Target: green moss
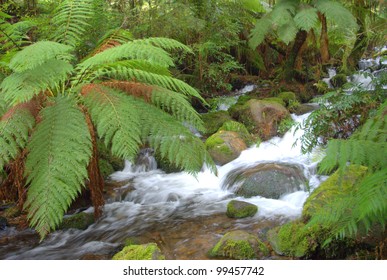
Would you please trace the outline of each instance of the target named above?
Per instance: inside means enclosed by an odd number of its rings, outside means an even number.
[[[224,144],[224,140],[220,137],[218,133],[215,133],[215,134],[211,136],[205,141],[205,145],[207,149],[210,149],[218,147],[219,145],[223,145]]]
[[[322,94],[324,94],[328,92],[329,90],[328,84],[325,82],[321,80],[316,83],[312,85],[314,86],[314,87],[317,91],[317,93]]]
[[[331,84],[336,88],[340,88],[345,84],[347,83],[347,78],[345,74],[339,74],[335,75],[335,76],[331,78]]]
[[[323,206],[331,201],[340,194],[344,194],[349,193],[355,190],[356,184],[358,182],[364,177],[367,171],[367,167],[362,166],[350,165],[342,175],[340,170],[337,171],[332,175],[318,187],[313,191],[304,204],[303,208],[302,217],[307,221],[315,212],[320,210]]]
[[[165,256],[161,254],[161,252],[156,243],[148,243],[148,244],[140,245],[131,245],[124,247],[121,251],[114,255],[112,259],[115,260],[165,260]]]
[[[97,145],[99,161],[103,161],[107,162],[105,163],[100,164],[100,167],[105,168],[104,172],[109,172],[110,167],[115,171],[118,171],[123,170],[125,164],[123,159],[116,157],[112,155],[110,150],[104,143],[101,139],[97,139]],[[106,163],[108,163],[110,166],[109,168]]]
[[[73,228],[83,230],[87,229],[90,225],[94,223],[95,219],[94,220],[94,215],[91,213],[80,212],[82,213],[75,214],[71,216],[67,217],[64,218],[62,223],[59,227],[59,229],[66,229]]]
[[[317,225],[312,227],[306,225],[300,221],[293,221],[279,227],[273,229],[268,232],[268,238],[272,247],[278,254],[292,257],[296,257],[300,258],[309,256],[314,253],[318,246],[320,241],[325,235],[325,231],[321,227]]]
[[[253,143],[253,139],[251,135],[245,126],[245,125],[239,122],[233,121],[232,120],[226,122],[220,127],[218,131],[224,130],[225,131],[232,131],[237,132],[248,145],[252,144]]]
[[[229,232],[223,236],[220,240],[209,252],[209,256],[242,260],[247,259],[255,259],[269,255],[269,251],[266,245],[253,235],[246,232],[239,230]]]
[[[202,115],[202,119],[204,123],[205,131],[205,135],[210,135],[214,133],[227,121],[232,120],[232,119],[228,112],[224,111],[219,111],[217,112],[213,112],[207,113]]]
[[[101,174],[104,178],[105,178],[111,174],[115,171],[111,164],[106,160],[101,158],[98,162],[99,162],[99,166]]]
[[[297,98],[295,93],[293,92],[282,92],[278,95],[278,99],[279,98],[283,100],[283,103],[284,101],[287,107],[291,102],[296,101],[297,101]]]
[[[254,216],[257,212],[259,208],[255,205],[246,202],[234,200],[231,200],[227,205],[227,211],[226,213],[228,217],[233,218],[241,218],[250,217]]]
[[[283,106],[286,106],[286,104],[281,98],[277,97],[268,97],[270,98],[266,98],[262,100],[269,102],[274,102],[279,104]]]

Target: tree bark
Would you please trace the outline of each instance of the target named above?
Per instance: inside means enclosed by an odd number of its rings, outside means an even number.
[[[301,60],[302,48],[306,40],[307,36],[307,32],[303,30],[300,30],[296,35],[296,37],[292,48],[286,63],[285,62],[285,67],[284,72],[285,80],[289,81],[290,80],[294,77],[294,70],[301,70],[295,68],[296,66],[296,61],[300,61]],[[302,63],[299,64],[302,65]]]
[[[318,15],[321,22],[322,28],[321,26],[320,45],[320,50],[321,60],[323,64],[327,63],[330,59],[329,50],[329,45],[328,34],[326,16],[319,12]]]

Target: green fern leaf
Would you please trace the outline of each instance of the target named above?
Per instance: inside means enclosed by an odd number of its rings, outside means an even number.
[[[78,44],[82,41],[82,37],[87,31],[87,27],[90,27],[88,22],[93,16],[93,0],[63,0],[58,7],[56,11],[55,15],[52,20],[52,24],[56,27],[56,31],[53,36],[53,40],[67,45],[74,46]]]
[[[176,40],[168,38],[158,37],[150,37],[152,38],[148,38],[136,40],[132,41],[135,43],[146,44],[150,44],[156,47],[162,48],[163,49],[169,52],[176,50],[183,51],[189,53],[193,53],[193,51],[187,46],[183,44]]]
[[[64,97],[59,97],[53,100],[53,105],[45,108],[41,112],[42,120],[37,126],[27,147],[29,151],[26,161],[25,174],[29,186],[25,208],[28,209],[28,216],[31,226],[35,227],[42,239],[61,222],[64,214],[72,202],[80,192],[85,180],[88,176],[87,171],[87,166],[91,157],[92,147],[90,134],[83,114],[75,104],[75,100]]]
[[[295,23],[297,27],[298,28],[302,30],[308,31],[315,27],[318,21],[318,17],[317,10],[314,8],[310,7],[308,8],[302,9],[302,10],[298,12],[294,18]]]
[[[115,79],[120,80],[133,80],[138,82],[142,82],[146,84],[160,86],[175,92],[180,92],[188,96],[196,97],[200,100],[205,103],[204,99],[200,95],[197,91],[186,83],[178,79],[171,77],[163,75],[156,74],[141,70],[135,69],[130,68],[119,65],[119,66],[104,68],[100,69],[94,73],[94,79],[103,78]]]
[[[244,8],[250,11],[252,11],[256,13],[262,13],[266,12],[266,10],[263,5],[262,5],[260,1],[254,0],[242,0],[239,2],[241,2]]]
[[[203,142],[197,137],[192,134],[191,131],[180,122],[168,114],[157,108],[151,109],[151,106],[135,98],[133,101],[141,116],[142,128],[142,137],[143,141],[149,143],[151,147],[155,149],[156,152],[160,152],[161,157],[165,158],[174,163],[177,167],[182,168],[188,172],[193,173],[199,172],[205,163],[215,171],[215,166],[211,158],[206,150]],[[157,118],[157,122],[153,121]]]
[[[14,72],[21,72],[33,69],[43,64],[48,61],[53,59],[62,58],[67,56],[69,59],[69,54],[72,49],[72,47],[58,43],[49,41],[40,41],[25,48],[17,53],[11,60],[9,66]]]
[[[267,15],[266,15],[260,19],[258,19],[255,25],[255,26],[251,32],[249,42],[249,46],[253,49],[254,49],[264,41],[265,37],[268,33],[270,30],[272,26],[272,22],[269,16]]]
[[[0,89],[1,89],[6,101],[13,105],[31,100],[37,94],[48,89],[52,90],[59,87],[61,83],[68,79],[68,75],[72,72],[73,68],[72,65],[65,61],[54,59],[50,59],[44,63],[26,71],[14,73],[5,78],[0,85]]]
[[[277,31],[279,39],[282,41],[286,44],[288,44],[295,39],[298,29],[293,19],[291,19],[285,24],[280,26]]]
[[[97,66],[114,62],[121,60],[127,59],[144,60],[149,62],[153,64],[159,65],[165,67],[174,66],[173,60],[167,52],[162,49],[158,47],[153,46],[138,42],[128,42],[128,43],[112,48],[106,50],[93,56],[79,64],[77,68],[81,69],[88,69]]]
[[[86,106],[96,127],[99,136],[103,138],[107,147],[111,147],[112,154],[121,158],[130,159],[134,157],[138,151],[138,147],[141,142],[140,135],[141,122],[138,110],[134,105],[131,97],[122,95],[110,88],[95,85],[83,98]]]
[[[314,5],[319,11],[325,15],[327,19],[335,23],[344,28],[349,29],[353,29],[357,28],[356,18],[352,15],[352,13],[341,4],[340,3],[336,1],[326,0],[317,0]]]
[[[33,127],[35,123],[35,119],[31,112],[21,104],[21,105],[13,108],[3,115],[0,122],[0,170],[2,170],[5,164],[11,160],[15,159],[22,149],[24,149],[26,145],[28,140],[29,132]]]

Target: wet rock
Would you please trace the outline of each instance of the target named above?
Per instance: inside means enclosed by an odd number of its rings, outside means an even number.
[[[332,85],[336,88],[340,88],[345,84],[347,83],[347,76],[344,74],[338,74],[334,76],[333,76],[330,81]]]
[[[232,120],[232,119],[228,112],[224,111],[219,111],[217,112],[212,112],[204,114],[202,114],[202,119],[204,123],[205,130],[205,135],[209,136],[210,135],[216,133],[221,126],[227,121]]]
[[[165,257],[161,252],[156,243],[147,243],[149,244],[137,245],[129,245],[124,247],[121,251],[114,255],[112,259],[115,260],[163,260],[166,258]]]
[[[8,225],[8,222],[6,218],[5,217],[1,217],[0,215],[0,230],[4,230]]]
[[[255,205],[247,202],[235,200],[231,200],[228,204],[227,206],[227,210],[226,215],[230,218],[241,218],[250,217],[254,216],[257,212],[259,208]]]
[[[302,170],[299,166],[295,165],[279,163],[262,163],[255,166],[244,169],[238,169],[230,172],[225,182],[225,187],[234,190],[235,194],[248,198],[254,196],[261,196],[267,198],[277,199],[286,194],[301,190],[306,185],[307,180],[303,174]]]
[[[234,121],[227,121],[220,127],[218,131],[233,131],[238,133],[245,142],[245,143],[249,145],[253,143],[253,139],[252,135],[248,132],[247,128],[241,123]]]
[[[340,174],[338,170],[332,175],[318,187],[313,191],[304,204],[303,209],[302,216],[304,220],[308,220],[313,214],[336,197],[341,194],[342,195],[349,194],[355,190],[356,183],[360,181],[366,174],[367,170],[367,167],[361,166],[352,165],[347,168],[344,174]]]
[[[237,132],[229,131],[219,131],[210,137],[206,140],[205,145],[208,151],[216,164],[223,165],[237,158],[243,150],[247,149],[247,145],[241,136]]]
[[[300,104],[295,112],[296,115],[303,115],[307,113],[311,112],[319,108],[320,107],[316,104],[310,103],[303,103],[305,104]]]
[[[280,121],[290,116],[290,115],[286,108],[282,105],[276,102],[264,100],[251,99],[244,104],[230,108],[230,112],[231,116],[240,122],[244,124],[250,133],[256,134],[263,140],[267,140],[272,137],[277,135],[278,125]]]
[[[82,213],[75,214],[68,217],[64,217],[62,224],[59,227],[59,229],[66,229],[73,228],[83,230],[87,229],[89,226],[95,222],[94,216],[92,213],[80,212]]]
[[[259,238],[247,232],[240,230],[237,230],[226,233],[214,247],[210,250],[209,254],[211,257],[226,258],[242,260],[249,259],[261,259],[266,257],[270,254],[268,248],[264,243],[259,240]]]

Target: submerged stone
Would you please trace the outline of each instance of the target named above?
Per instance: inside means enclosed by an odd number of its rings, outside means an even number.
[[[62,224],[59,227],[59,229],[66,229],[73,228],[83,230],[87,229],[89,226],[95,222],[94,215],[91,213],[80,212],[82,213],[75,214],[68,217],[64,217]]]
[[[210,250],[209,254],[211,257],[215,257],[235,259],[241,260],[254,259],[261,259],[269,255],[269,250],[266,245],[262,242],[255,236],[247,232],[240,230],[237,230],[226,233],[214,247]]]
[[[165,256],[163,255],[162,254],[156,243],[147,243],[149,244],[135,245],[129,245],[124,247],[121,251],[114,255],[112,259],[115,260],[165,260]]]
[[[257,212],[259,208],[255,205],[247,202],[235,200],[231,200],[228,204],[227,206],[227,210],[226,215],[230,218],[241,218],[250,217],[254,216]]]
[[[230,172],[226,180],[226,188],[233,190],[236,194],[247,198],[255,196],[261,196],[266,198],[279,199],[282,195],[302,190],[307,181],[300,167],[296,165],[280,163],[262,163],[255,166],[244,169],[238,169]]]

